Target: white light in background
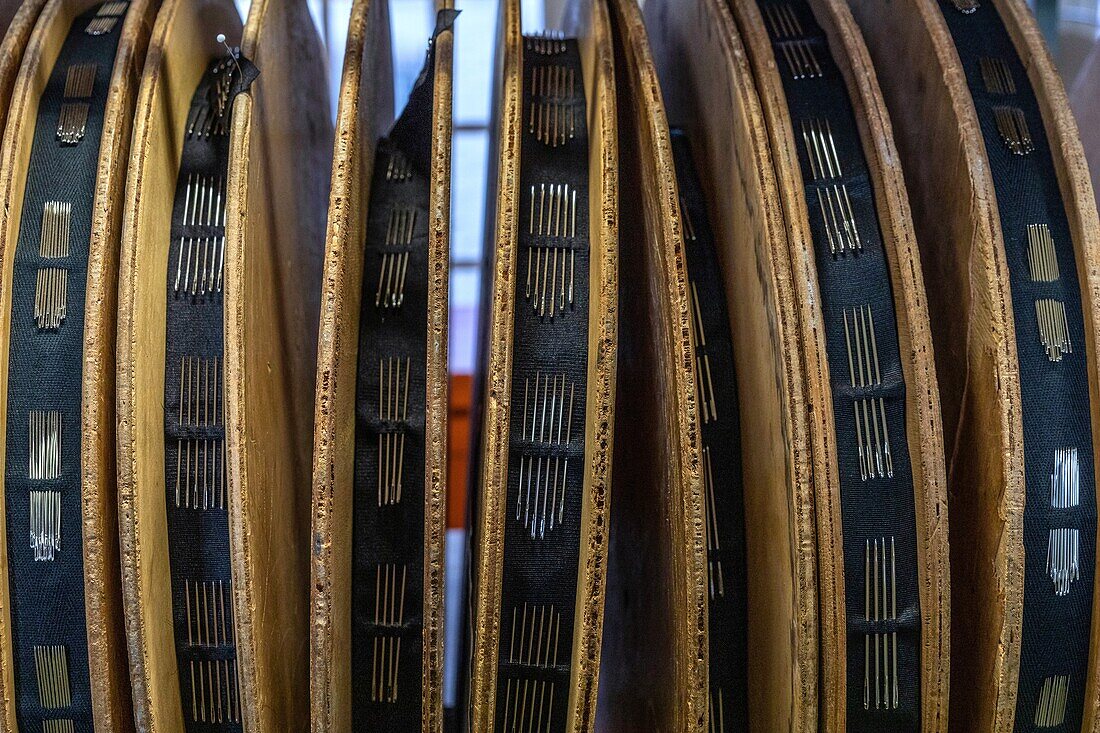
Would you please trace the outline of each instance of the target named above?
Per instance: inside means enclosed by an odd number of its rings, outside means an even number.
[[[456,374],[473,374],[475,370],[478,313],[480,305],[483,250],[484,246],[492,82],[497,34],[498,0],[455,0],[455,7],[462,12],[455,24],[452,176],[449,370]],[[389,0],[393,60],[395,113],[399,114],[423,65],[427,43],[434,28],[435,13],[433,0]],[[463,602],[465,529],[450,529],[446,541],[446,645],[444,667],[444,704],[451,708],[456,702]],[[326,49],[328,78],[333,120],[335,116],[352,0],[307,0],[310,11]],[[544,0],[520,0],[524,33],[543,31],[547,18]],[[235,0],[242,19],[246,19],[251,0]],[[556,8],[565,2],[552,2]]]

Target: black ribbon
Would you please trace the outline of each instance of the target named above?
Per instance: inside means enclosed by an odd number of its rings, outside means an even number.
[[[707,543],[709,615],[709,671],[711,727],[739,731],[748,730],[747,691],[747,633],[746,570],[740,422],[729,318],[714,237],[710,226],[704,192],[694,166],[689,141],[682,130],[673,129],[671,139],[679,191],[690,292],[698,389]]]
[[[522,127],[517,269],[515,275],[509,454],[500,615],[500,638],[495,721],[502,732],[524,720],[535,729],[557,731],[566,730],[580,549],[585,459],[589,297],[588,136],[580,49],[575,39],[555,41],[524,38]]]
[[[166,283],[166,343],[164,423],[166,504],[175,647],[185,730],[233,733],[242,730],[234,622],[226,471],[224,405],[224,267],[226,187],[229,165],[231,108],[235,97],[248,89],[259,73],[253,63],[237,54],[213,60],[195,90],[185,125],[183,147],[174,201]]]
[[[806,0],[760,0],[785,94],[797,146],[812,237],[831,382],[841,504],[845,584],[847,724],[851,731],[916,731],[920,729],[920,619],[915,502],[905,418],[905,390],[891,280],[870,176],[847,86],[831,54],[827,40]],[[816,130],[823,145],[819,150],[811,144]],[[865,378],[859,376],[861,354]],[[883,449],[888,435],[889,455]]]
[[[422,725],[425,522],[426,372],[428,333],[430,189],[436,37],[452,26],[458,11],[440,10],[423,68],[411,92],[405,108],[386,138],[379,141],[375,154],[367,222],[357,363],[352,572],[352,633],[351,660],[353,679],[352,729],[356,731],[418,731]]]
[[[1038,100],[1017,51],[993,2],[983,2],[970,13],[959,12],[951,3],[939,3],[963,67],[979,121],[996,194],[1010,282],[1020,374],[1026,493],[1024,516],[1024,604],[1015,725],[1017,731],[1040,730],[1034,719],[1046,679],[1069,675],[1063,730],[1081,729],[1088,664],[1095,566],[1096,518],[1093,442],[1090,407],[1088,360],[1078,268],[1065,207]],[[1072,583],[1066,596],[1056,596],[1046,563],[1051,529],[1072,528],[1079,532],[1079,578]],[[1052,363],[1040,342],[1035,302],[1038,298],[1062,301],[1073,351]],[[1051,480],[1055,450],[1076,447],[1079,463],[1079,505],[1062,508],[1051,507]],[[1046,224],[1051,234],[1060,274],[1052,283],[1032,281],[1028,261],[1028,225]],[[1014,154],[1001,139],[994,109],[1009,106],[1021,110],[1035,149],[1026,155]],[[1012,83],[1009,93],[997,93],[986,86],[982,71],[983,59],[1003,61]]]
[[[17,722],[22,730],[39,730],[49,720],[70,720],[76,733],[93,732],[86,621],[81,486],[81,410],[86,288],[93,206],[105,109],[124,16],[96,22],[111,29],[96,36],[85,31],[99,11],[95,6],[74,20],[40,99],[13,266],[5,478],[10,608]],[[60,475],[41,479],[30,479],[30,411],[60,412]],[[29,541],[31,492],[60,492],[60,547],[52,560],[35,561]],[[65,315],[58,328],[39,330],[33,317],[39,269],[56,267],[67,271]],[[46,258],[39,253],[45,203],[53,200],[71,205],[67,255]],[[57,134],[63,106],[87,104],[87,116],[79,142],[63,142]],[[69,69],[79,64],[95,64],[91,94],[65,93]],[[68,671],[60,676],[62,691],[40,690],[39,671],[58,670],[62,659]],[[93,623],[114,623],[104,618]]]

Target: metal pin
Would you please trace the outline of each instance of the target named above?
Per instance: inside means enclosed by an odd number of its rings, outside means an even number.
[[[1080,501],[1078,452],[1076,447],[1056,449],[1054,455],[1054,467],[1051,473],[1050,486],[1051,484],[1050,499],[1052,508],[1070,508],[1078,506]]]
[[[1000,57],[980,57],[979,63],[983,81],[987,91],[991,94],[1007,95],[1016,93],[1016,86],[1009,65]]]
[[[60,645],[33,645],[33,653],[38,690],[39,705],[45,709],[57,709],[71,706],[71,694],[66,646]]]
[[[386,180],[400,182],[409,180],[412,175],[411,165],[401,152],[400,150],[395,149],[391,151],[388,161],[386,175]]]
[[[794,38],[803,35],[803,31],[800,21],[791,6],[786,3],[763,6],[765,11],[772,37],[777,40]]]
[[[993,110],[997,129],[1006,147],[1013,153],[1017,155],[1027,155],[1034,151],[1034,144],[1029,129],[1025,114],[1022,109],[1014,106],[995,106]]]
[[[694,281],[690,281],[692,296],[688,303],[690,312],[689,316],[694,326],[695,346],[695,366],[697,399],[704,425],[718,419],[714,386],[707,348],[706,336],[701,317],[701,309],[699,305],[697,291]]]
[[[39,255],[44,258],[53,259],[69,256],[69,250],[71,219],[71,202],[48,201],[44,204],[41,222]]]
[[[42,721],[42,733],[75,733],[74,723],[72,719],[48,719]]]
[[[128,0],[108,0],[99,7],[96,14],[99,17],[120,17],[125,14],[128,7]]]
[[[81,63],[68,66],[64,94],[65,99],[86,99],[91,97],[98,66],[94,63]]]
[[[542,318],[546,317],[548,303],[550,320],[565,309],[567,301],[572,307],[574,286],[575,256],[572,247],[558,246],[556,241],[575,237],[576,203],[576,189],[569,184],[539,184],[536,204],[535,186],[531,185],[528,218],[528,235],[549,238],[552,242],[533,243],[527,250],[525,297],[530,301],[535,312]]]
[[[870,540],[865,540],[865,620],[870,620],[871,598],[871,545]],[[865,633],[864,683],[863,698],[864,709],[869,709],[870,705],[870,633]]]
[[[1065,354],[1073,353],[1064,303],[1053,299],[1040,299],[1035,301],[1035,306],[1040,342],[1046,352],[1048,359],[1052,362],[1059,362]]]
[[[886,536],[865,541],[865,569],[864,582],[865,620],[871,624],[873,630],[864,633],[864,680],[863,701],[864,709],[871,709],[871,690],[874,690],[874,709],[897,709],[899,701],[899,692],[897,672],[897,657],[898,651],[896,626],[888,631],[879,630],[879,622],[897,622],[896,565],[895,538],[890,535],[888,543]],[[889,561],[887,557],[887,543],[889,547]],[[872,661],[874,669],[872,682]],[[872,644],[874,649],[872,660]]]
[[[1028,242],[1027,249],[1030,275],[1033,281],[1050,282],[1057,281],[1060,277],[1059,266],[1052,236],[1047,224],[1028,224],[1027,229],[1027,236]]]
[[[29,454],[28,477],[32,480],[47,480],[59,478],[61,474],[61,412],[54,410],[46,411],[33,409],[29,414]]]
[[[829,120],[818,118],[813,118],[801,122],[802,136],[809,160],[813,177],[817,180],[822,180],[841,177],[842,173]]]
[[[525,36],[525,49],[539,55],[549,56],[564,53],[566,47],[566,43],[562,34],[555,31],[544,31],[539,33]]]
[[[817,187],[817,195],[821,217],[824,223],[831,254],[834,258],[862,252],[862,245],[855,216],[851,204],[846,184]]]
[[[722,561],[720,554],[720,546],[714,490],[714,480],[710,447],[705,445],[702,450],[704,483],[706,497],[705,512],[705,526],[707,537],[708,571],[710,598],[724,597],[724,575]]]
[[[411,365],[410,357],[405,358],[403,371],[401,358],[390,357],[379,361],[379,388],[378,419],[383,425],[378,432],[378,481],[377,496],[378,506],[398,504],[402,500],[403,466],[405,450],[405,423],[407,419],[409,376]]]
[[[52,490],[44,491],[30,491],[29,523],[30,544],[35,561],[53,561],[61,548],[61,492]]]
[[[516,518],[533,539],[541,539],[563,520],[565,490],[568,474],[568,457],[561,457],[559,446],[570,444],[574,383],[569,383],[568,408],[566,404],[567,377],[563,374],[553,375],[536,372],[534,378],[525,378],[523,410],[521,417],[521,439],[526,445],[521,451],[516,509]]]
[[[811,40],[799,39],[801,40],[785,41],[777,44],[785,60],[792,79],[797,80],[817,78],[823,78],[823,71],[818,61]]]
[[[59,141],[66,145],[76,145],[82,140],[85,134],[90,104],[82,102],[64,102],[61,106],[58,121],[56,136]]]
[[[679,198],[681,218],[683,225],[684,239],[687,241],[697,241],[694,224],[691,215],[689,206],[683,196]]]
[[[1079,579],[1079,530],[1072,528],[1057,528],[1050,530],[1049,534],[1047,560],[1047,572],[1054,586],[1055,596],[1063,596],[1068,595],[1073,582]]]
[[[532,605],[524,603],[521,611],[519,606],[513,607],[512,626],[510,633],[509,664],[535,668],[550,669],[556,667],[560,630],[561,612],[553,605]]]
[[[397,702],[397,683],[399,667],[401,639],[398,630],[405,624],[403,615],[407,578],[407,566],[402,565],[398,582],[398,566],[393,564],[380,564],[376,569],[375,626],[386,630],[373,637],[374,651],[371,688],[373,702]]]
[[[1053,728],[1061,726],[1064,722],[1070,679],[1070,675],[1056,675],[1045,678],[1041,689],[1034,717],[1034,725],[1038,728]]]
[[[116,26],[118,18],[114,17],[100,17],[98,16],[91,19],[85,29],[85,34],[93,36],[100,36],[110,33]]]

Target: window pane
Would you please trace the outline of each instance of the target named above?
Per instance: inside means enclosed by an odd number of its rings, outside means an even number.
[[[456,131],[453,137],[451,209],[451,257],[454,264],[477,264],[481,261],[484,244],[484,235],[488,145],[489,139],[487,130]]]
[[[521,0],[521,14],[522,32],[526,34],[541,32],[546,29],[545,16],[545,4],[544,0]]]
[[[390,0],[390,13],[391,35],[394,81],[394,105],[395,115],[399,115],[405,104],[409,93],[423,66],[428,42],[434,29],[434,8],[432,0]]]
[[[477,323],[480,299],[480,267],[452,267],[450,278],[450,337],[449,354],[450,372],[456,374],[473,374],[477,352]]]
[[[456,6],[461,12],[455,26],[454,63],[455,82],[454,101],[454,121],[456,125],[487,125],[490,117],[491,84],[497,35],[496,28],[498,8],[497,0],[457,0]]]

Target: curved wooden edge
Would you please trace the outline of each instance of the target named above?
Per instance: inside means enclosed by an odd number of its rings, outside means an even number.
[[[749,716],[752,729],[800,731],[817,730],[818,641],[815,521],[808,451],[795,449],[808,441],[807,407],[786,231],[763,113],[740,38],[725,0],[650,0],[645,11],[671,122],[685,126],[692,142],[694,159],[706,192],[727,296],[742,420],[742,441],[748,574]]]
[[[813,3],[849,90],[869,166],[895,294],[899,340],[907,386],[907,435],[911,447],[917,512],[918,560],[922,614],[922,730],[945,729],[949,646],[948,621],[949,617],[946,499],[938,399],[927,313],[904,183],[898,171],[890,126],[865,46],[847,10],[834,2]],[[755,3],[734,3],[756,67],[756,79],[765,102],[787,214],[801,313],[813,402],[832,405],[813,251],[794,136],[767,34]],[[818,560],[822,632],[822,722],[827,729],[844,728],[846,713],[846,633],[842,527],[835,433],[830,410],[817,411],[813,441],[818,532]]]
[[[85,586],[90,680],[93,718],[97,731],[125,731],[134,725],[121,590],[116,459],[115,378],[118,261],[123,198],[116,193],[124,188],[138,85],[151,30],[161,0],[133,0],[123,23],[105,110],[93,207],[87,274],[82,393],[82,437],[81,456]]]
[[[4,28],[3,39],[0,43],[0,130],[4,129],[11,97],[24,52],[29,41],[39,15],[47,0],[6,0],[2,13],[4,17],[0,27]]]
[[[258,0],[251,5],[241,50],[262,71],[255,83],[234,101],[227,189],[225,298],[225,399],[230,541],[242,722],[252,733],[308,729],[309,552],[310,478],[314,387],[324,228],[333,142],[326,86],[315,83],[324,73],[320,43],[305,4],[288,0]]]
[[[215,40],[215,33],[226,33],[232,39],[240,38],[241,22],[230,0],[166,0],[158,12],[138,93],[127,176],[120,253],[117,365],[118,481],[122,584],[136,728],[149,733],[180,733],[184,728],[173,626],[164,465],[165,289],[172,214],[187,114],[193,93],[210,60],[224,52]]]
[[[891,115],[923,259],[925,281],[936,285],[927,292],[935,346],[950,487],[952,578],[952,675],[955,685],[950,700],[951,726],[960,730],[1011,732],[1015,715],[1023,605],[1023,508],[1025,499],[1022,414],[1016,342],[1005,250],[995,192],[980,127],[962,66],[939,6],[932,0],[892,6],[890,12],[864,0],[853,0],[851,7],[867,41]],[[898,65],[899,56],[911,61]],[[928,147],[931,136],[939,144]]]
[[[433,128],[429,207],[431,216],[428,249],[429,286],[426,415],[425,433],[429,438],[425,455],[425,522],[422,719],[424,733],[443,733],[443,669],[445,638],[445,608],[447,480],[449,381],[448,354],[449,277],[453,68],[453,30],[438,34],[434,42],[436,49],[432,116]],[[440,9],[453,7],[453,0],[437,0],[436,7]]]
[[[906,387],[906,430],[912,468],[916,519],[918,573],[921,610],[921,730],[930,733],[943,733],[947,725],[950,648],[950,571],[948,553],[947,493],[939,397],[923,277],[905,182],[900,168],[891,124],[866,45],[847,5],[837,0],[812,0],[816,16],[826,33],[835,60],[847,84],[868,165],[893,289],[900,351]],[[829,649],[833,640],[824,641],[823,659],[837,659],[837,665],[826,664],[826,689],[836,689],[838,698],[824,700],[825,728],[845,726],[846,674],[842,653],[846,631],[841,614],[839,627],[831,630],[834,639],[841,640],[835,654]],[[833,522],[840,526],[840,494],[819,498],[819,506],[829,505]],[[843,548],[838,531],[830,570],[843,576]],[[836,587],[840,594],[821,602],[844,604],[843,577]]]
[[[353,472],[355,433],[355,392],[363,263],[363,241],[376,143],[393,121],[388,3],[375,0],[356,0],[350,16],[338,104],[329,202],[318,345],[313,463],[311,625],[311,723],[314,733],[351,731],[350,633]]]
[[[259,705],[256,699],[265,693],[257,688],[261,674],[256,668],[261,663],[255,625],[251,617],[254,612],[254,594],[248,586],[265,576],[262,569],[254,573],[253,566],[260,563],[248,556],[256,552],[252,548],[246,497],[237,495],[247,489],[242,485],[248,469],[244,462],[246,448],[243,365],[246,357],[243,338],[228,339],[230,333],[243,334],[246,320],[244,297],[236,298],[232,309],[229,294],[235,289],[244,289],[245,214],[250,183],[248,169],[253,153],[251,131],[254,102],[250,93],[242,93],[233,102],[230,132],[230,160],[226,185],[226,254],[224,295],[225,299],[224,396],[226,435],[226,481],[228,488],[228,516],[238,672],[242,721],[249,730],[259,730]],[[251,57],[242,43],[242,54]]]
[[[496,690],[506,493],[514,316],[514,281],[517,257],[520,153],[522,126],[522,43],[519,0],[504,0],[501,4],[494,89],[495,118],[499,127],[491,132],[495,140],[490,147],[498,177],[489,181],[489,195],[495,198],[495,221],[491,236],[486,237],[493,268],[482,275],[492,279],[481,328],[487,328],[485,381],[481,394],[483,405],[480,474],[470,490],[476,492],[477,545],[473,548],[472,609],[473,619],[468,712],[471,731],[493,730]]]
[[[821,653],[821,718],[827,729],[844,723],[846,648],[842,533],[835,426],[832,419],[832,395],[812,237],[796,143],[784,91],[768,33],[755,0],[732,0],[731,4],[749,56],[768,127],[784,215],[786,219],[791,260],[809,403],[826,406],[811,412],[809,446],[812,457],[813,490],[817,516],[817,549]]]
[[[703,496],[694,360],[688,297],[688,284],[677,183],[664,105],[640,10],[631,0],[613,0],[612,5],[624,66],[622,73],[629,81],[620,87],[631,99],[622,101],[622,123],[634,127],[624,145],[636,142],[641,181],[642,202],[635,215],[644,217],[645,242],[634,245],[649,248],[644,257],[652,266],[653,300],[649,305],[654,321],[656,362],[649,367],[658,370],[657,383],[663,385],[670,410],[665,428],[669,463],[666,475],[655,477],[666,485],[659,497],[666,504],[657,516],[670,525],[672,545],[670,593],[677,620],[672,629],[673,657],[670,661],[678,707],[671,723],[678,731],[703,731],[707,722],[708,609]]]
[[[595,727],[603,628],[611,499],[618,326],[618,139],[613,40],[608,10],[603,0],[591,0],[586,6],[578,28],[571,31],[579,38],[588,111],[589,149],[589,222],[593,236],[590,245],[590,279],[593,295],[589,309],[585,457],[581,530],[569,707],[568,730],[572,733],[593,731]]]
[[[1082,297],[1089,382],[1094,455],[1100,455],[1100,379],[1098,363],[1100,344],[1100,222],[1085,154],[1065,89],[1031,10],[1025,4],[1012,0],[993,0],[1023,62],[1039,103],[1064,201],[1078,267],[1078,276]],[[1100,731],[1100,611],[1100,586],[1094,584],[1093,610],[1090,634],[1090,651],[1082,731]],[[1096,485],[1100,484],[1100,467],[1096,467]]]
[[[119,226],[122,212],[121,199],[109,195],[123,186],[137,83],[137,71],[143,60],[157,0],[134,0],[123,24],[105,109],[92,214],[83,351],[81,477],[83,553],[92,716],[98,730],[119,731],[132,727],[132,712],[121,604],[114,452],[114,344]],[[43,7],[28,39],[24,58],[12,90],[9,124],[5,129],[3,199],[11,203],[0,217],[0,271],[4,272],[1,304],[5,330],[0,345],[3,364],[0,381],[6,391],[11,298],[10,283],[38,102],[74,18],[94,3],[90,0],[53,1]],[[0,730],[15,730],[14,678],[12,669],[8,585],[4,581],[0,596],[5,612],[0,615],[0,638],[3,642],[0,681]],[[5,535],[0,555],[6,579],[7,556]]]
[[[8,379],[10,340],[11,287],[14,258],[20,225],[31,146],[35,129],[38,100],[43,92],[50,72],[59,54],[68,27],[77,12],[66,7],[62,0],[53,0],[44,5],[25,44],[24,53],[12,89],[0,156],[0,199],[7,204],[0,207],[0,387],[6,395]],[[15,684],[10,615],[11,602],[8,579],[7,522],[0,522],[0,655],[0,732],[11,733],[17,731],[15,708]],[[7,424],[7,399],[0,399],[0,424]],[[0,440],[0,466],[6,461],[6,440]],[[0,506],[6,507],[3,482],[0,482]]]

